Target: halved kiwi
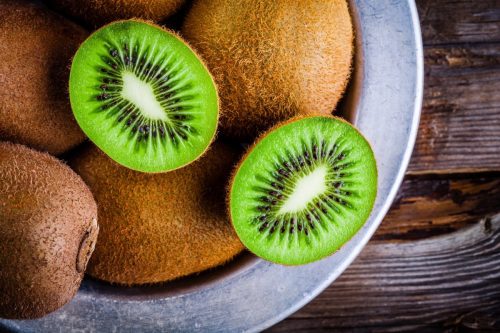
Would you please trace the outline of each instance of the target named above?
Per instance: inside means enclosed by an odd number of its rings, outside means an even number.
[[[229,196],[229,208],[233,225],[242,242],[250,251],[267,260],[286,265],[304,264],[318,260],[333,253],[351,238],[367,220],[374,204],[377,188],[377,170],[374,155],[369,144],[353,126],[341,119],[327,116],[313,116],[289,121],[280,125],[262,136],[244,157],[234,175]]]
[[[218,99],[215,85],[210,74],[202,62],[188,45],[173,33],[148,23],[133,20],[115,22],[102,28],[90,36],[80,47],[73,60],[70,77],[70,96],[72,109],[79,125],[92,141],[115,161],[131,169],[146,172],[163,172],[181,167],[197,159],[207,149],[215,134],[218,118]]]

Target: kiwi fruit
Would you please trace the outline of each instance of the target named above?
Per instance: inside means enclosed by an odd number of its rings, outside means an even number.
[[[95,278],[123,285],[135,285],[155,283],[171,280],[208,269],[223,264],[243,250],[243,246],[234,232],[227,215],[225,205],[225,189],[234,161],[238,159],[238,152],[232,147],[217,141],[204,157],[186,167],[169,173],[155,174],[141,173],[123,167],[115,163],[93,146],[87,147],[72,158],[70,162],[76,172],[80,174],[94,193],[97,202],[100,228],[99,242],[89,264],[88,273]]]
[[[296,265],[310,263],[332,254],[351,238],[367,220],[374,204],[377,188],[377,170],[374,156],[369,144],[359,132],[347,122],[330,116],[309,116],[288,121],[265,133],[249,150],[235,171],[229,194],[229,207],[232,223],[243,244],[252,252],[266,260],[285,265]]]
[[[71,300],[79,287],[88,261],[94,248],[98,232],[96,204],[91,193],[80,177],[75,174],[71,169],[50,155],[36,151],[21,145],[4,142],[0,143],[0,317],[12,319],[25,319],[38,318],[59,308]]]
[[[200,157],[214,138],[218,121],[218,97],[213,79],[201,60],[177,35],[154,25],[136,20],[115,22],[102,28],[90,36],[79,48],[72,63],[70,77],[70,98],[73,111],[78,123],[91,140],[115,161],[129,168],[144,172],[161,172],[173,170],[188,164]]]
[[[0,80],[2,88],[0,90],[0,140],[16,142],[58,155],[81,143],[86,138],[72,115],[67,92],[70,60],[80,44],[89,34],[80,27],[40,5],[21,0],[1,0],[0,8],[0,52],[3,56],[0,65]]]
[[[81,0],[77,1],[73,0],[44,0],[54,8],[67,14],[92,27],[100,26],[107,23],[117,20],[139,18],[159,22],[165,19],[174,13],[183,4],[184,0]]]
[[[182,28],[183,35],[205,60],[217,83],[221,100],[221,132],[230,138],[251,142],[260,133],[278,122],[297,115],[330,115],[345,90],[350,74],[353,51],[353,30],[347,2],[343,0],[318,1],[314,0],[295,1],[283,0],[270,1],[262,0],[196,0],[188,13]]]

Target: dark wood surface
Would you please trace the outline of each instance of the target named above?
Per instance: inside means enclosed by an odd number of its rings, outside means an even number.
[[[425,48],[425,88],[423,110],[417,142],[407,175],[392,207],[373,239],[358,258],[339,279],[308,305],[287,319],[271,328],[268,332],[387,332],[394,331],[445,332],[500,332],[500,0],[417,0]]]

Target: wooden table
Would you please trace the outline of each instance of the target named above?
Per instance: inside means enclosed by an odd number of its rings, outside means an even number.
[[[380,332],[410,330],[429,332],[500,332],[500,0],[417,0],[425,49],[425,97],[418,138],[406,178],[391,209],[372,240],[357,259],[338,280],[308,305],[287,319],[272,328],[268,332]]]

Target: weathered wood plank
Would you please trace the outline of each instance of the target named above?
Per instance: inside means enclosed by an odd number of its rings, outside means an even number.
[[[443,236],[417,241],[401,243],[370,243],[358,258],[334,284],[299,312],[269,330],[269,332],[383,332],[413,330],[421,332],[500,331],[500,214],[490,219],[486,219],[460,231]]]
[[[425,88],[423,109],[418,137],[408,173],[413,174],[494,171],[500,171],[500,0],[484,0],[480,1],[462,0],[419,0],[418,6],[425,48]]]
[[[424,101],[418,137],[409,169],[410,174],[491,171],[500,169],[500,44],[476,45],[472,48],[468,46],[452,47],[430,47],[425,49],[425,60],[426,68]]]
[[[500,42],[500,27],[498,23],[500,20],[500,0],[417,0],[417,2],[425,45],[433,45],[457,43],[490,42]]]
[[[500,173],[493,174],[456,176],[452,179],[445,177],[406,177],[397,195],[396,200],[373,238],[374,241],[390,241],[413,240],[440,235],[454,231],[474,223],[484,216],[490,216],[500,212]]]

